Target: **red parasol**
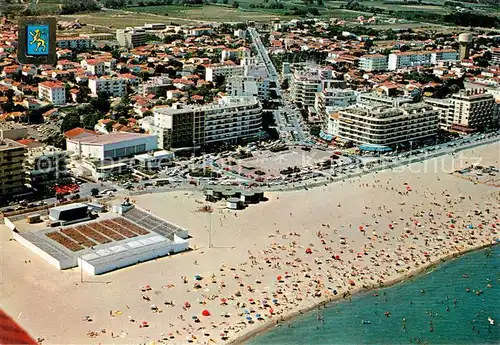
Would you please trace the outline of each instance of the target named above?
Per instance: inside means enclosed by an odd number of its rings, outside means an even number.
[[[204,316],[210,316],[211,315],[209,311],[205,309],[206,310],[203,310],[201,314]]]

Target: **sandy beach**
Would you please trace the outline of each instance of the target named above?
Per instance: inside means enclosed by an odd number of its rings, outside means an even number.
[[[255,333],[334,298],[347,298],[360,289],[388,285],[415,274],[435,263],[463,252],[488,245],[497,237],[500,226],[499,189],[491,185],[477,184],[450,174],[454,170],[473,164],[500,166],[500,142],[401,168],[368,175],[308,190],[266,193],[267,201],[237,212],[226,210],[224,204],[212,204],[213,213],[199,212],[206,203],[201,192],[174,192],[143,195],[134,198],[137,205],[190,230],[192,251],[133,266],[100,276],[81,278],[79,269],[58,271],[10,238],[7,228],[0,225],[0,306],[36,338],[44,339],[43,344],[107,344],[165,343],[170,344],[209,344],[240,343]]]

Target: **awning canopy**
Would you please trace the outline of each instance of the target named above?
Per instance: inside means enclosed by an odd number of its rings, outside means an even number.
[[[378,145],[368,144],[363,144],[365,145],[360,145],[359,148],[362,151],[381,152],[383,152],[392,151],[392,149],[390,147]]]
[[[331,141],[333,140],[333,136],[324,132],[322,129],[319,134],[320,138],[327,141]]]

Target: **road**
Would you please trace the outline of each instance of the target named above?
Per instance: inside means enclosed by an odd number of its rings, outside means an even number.
[[[305,144],[309,141],[309,136],[304,130],[304,128],[301,122],[301,116],[297,109],[293,109],[289,101],[285,98],[281,89],[281,85],[279,80],[279,76],[274,65],[268,55],[267,49],[262,42],[259,34],[255,28],[248,27],[249,34],[252,39],[252,43],[256,51],[259,58],[265,65],[270,81],[276,83],[276,90],[277,98],[279,101],[279,108],[273,112],[277,128],[281,135],[288,139],[297,143]]]
[[[77,193],[81,198],[91,196],[91,190],[96,187],[99,191],[103,191],[105,189],[117,189],[111,182],[95,183],[89,182],[83,182],[79,187],[79,192]],[[42,201],[46,204],[53,204],[58,200],[54,197],[49,197],[51,198],[47,198],[40,200],[35,200],[31,202],[38,202]],[[8,209],[12,209],[18,206],[17,204],[11,206],[7,206],[0,208],[0,211],[7,211]]]

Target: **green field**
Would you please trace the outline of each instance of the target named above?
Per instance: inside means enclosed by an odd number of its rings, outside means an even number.
[[[344,19],[349,21],[360,16],[372,16],[378,9],[391,12],[383,14],[375,14],[381,19],[391,17],[393,12],[399,12],[398,17],[413,19],[413,14],[424,13],[431,13],[442,14],[449,13],[454,9],[444,6],[445,0],[421,0],[425,4],[420,5],[415,3],[408,4],[400,3],[394,4],[388,3],[384,0],[357,0],[361,5],[373,8],[369,11],[354,11],[341,8],[346,6],[348,0],[324,0],[324,6],[318,6],[316,0],[310,6],[302,0],[237,0],[240,8],[234,9],[231,5],[235,0],[228,0],[228,4],[222,4],[222,0],[217,0],[217,4],[206,4],[202,6],[185,6],[180,4],[180,0],[173,0],[174,5],[146,5],[154,0],[127,0],[129,6],[119,11],[111,11],[104,13],[72,15],[75,17],[82,17],[82,22],[95,25],[110,26],[114,28],[142,24],[146,21],[153,21],[171,23],[181,23],[201,21],[214,22],[239,22],[248,20],[261,21],[266,21],[277,18],[299,18],[297,11],[307,11],[316,8],[320,16],[308,16],[312,18],[322,17],[327,18],[332,17]],[[35,9],[42,13],[57,13],[61,5],[66,0],[38,0]],[[487,14],[500,16],[500,8],[494,8],[490,5],[463,3],[464,7],[470,7],[475,8]],[[390,27],[415,27],[428,25],[415,22],[407,24],[389,24],[385,23],[372,25],[377,27],[383,25]],[[283,5],[284,9],[259,8],[255,6],[263,4],[267,7],[278,1]],[[142,2],[147,6],[134,6]],[[410,17],[401,14],[401,13],[410,15]]]

